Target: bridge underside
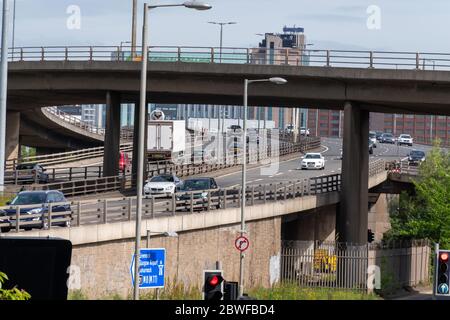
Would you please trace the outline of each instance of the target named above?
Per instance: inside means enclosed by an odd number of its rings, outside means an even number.
[[[359,108],[375,112],[400,113],[420,113],[450,115],[450,72],[441,71],[369,69],[346,68],[300,67],[269,65],[252,65],[151,62],[148,69],[148,102],[175,103],[202,103],[216,105],[242,105],[243,83],[244,78],[255,79],[281,76],[289,80],[286,85],[280,86],[264,83],[252,85],[249,91],[249,105],[260,106],[303,107],[333,109],[343,109],[346,101],[357,102]],[[51,105],[94,103],[104,103],[107,92],[116,91],[121,93],[123,103],[138,101],[140,78],[140,64],[131,62],[55,62],[15,62],[10,64],[8,91],[9,108],[20,110]]]

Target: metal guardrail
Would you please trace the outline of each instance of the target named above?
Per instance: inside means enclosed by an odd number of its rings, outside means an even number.
[[[57,117],[67,123],[77,127],[90,133],[99,135],[103,137],[105,134],[105,129],[95,126],[90,123],[83,121],[77,117],[60,110],[55,106],[51,107],[46,107],[42,108],[43,112],[48,116],[48,114],[53,115]],[[120,140],[132,140],[133,136],[133,132],[129,130],[121,130],[120,135]]]
[[[133,177],[128,171],[124,171],[117,176],[106,177],[102,177],[102,166],[91,166],[93,167],[57,169],[53,169],[49,173],[49,179],[54,182],[45,184],[38,184],[40,178],[35,174],[26,180],[21,179],[22,182],[29,182],[36,183],[25,189],[32,190],[58,190],[70,197],[90,194],[93,193],[123,190],[130,184]],[[233,157],[230,159],[223,159],[219,163],[209,164],[204,162],[200,163],[177,165],[163,161],[161,162],[148,162],[145,174],[148,178],[156,175],[169,173],[182,177],[211,172],[236,166],[241,164],[238,157]],[[281,156],[316,148],[320,146],[320,138],[308,138],[301,142],[296,144],[283,144],[279,150],[277,156]],[[270,158],[273,155],[269,149],[269,153],[263,153],[259,158],[247,157],[248,163],[260,161]],[[17,184],[18,180],[18,173],[14,172],[13,176],[9,175],[5,176],[5,181]],[[58,182],[55,180],[63,180]]]
[[[143,201],[143,209],[142,214],[144,218],[153,218],[161,216],[174,215],[178,213],[192,213],[198,210],[204,210],[208,211],[236,207],[240,207],[241,197],[241,188],[228,188],[174,193],[168,197],[164,195],[144,196]],[[340,173],[326,176],[267,184],[248,185],[245,193],[247,206],[252,206],[270,201],[283,201],[300,197],[340,191],[341,181]],[[136,210],[136,197],[122,197],[124,198],[89,200],[64,203],[70,206],[72,223],[69,225],[74,226],[122,221],[130,221],[135,218]],[[92,180],[88,187],[94,190],[106,190],[112,185],[120,185],[124,182],[118,177],[105,177],[101,183],[97,180]],[[16,213],[25,208],[29,208],[32,206],[10,206],[8,207],[0,207],[0,212],[7,210],[16,210],[15,221],[28,220],[30,216]],[[369,170],[373,175],[386,170],[384,164],[377,164],[383,160],[376,160],[373,165],[376,170]],[[12,227],[10,223],[11,217],[3,215],[0,219],[0,226],[7,229]],[[72,193],[77,193],[79,188],[84,189],[86,185],[77,186],[76,182],[72,182]],[[54,225],[50,223],[44,226],[49,229]],[[14,230],[19,233],[20,229],[16,224]],[[40,204],[33,207],[41,207]]]
[[[6,161],[6,170],[14,171],[17,165],[23,163],[38,163],[45,166],[56,165],[70,162],[79,161],[99,157],[103,157],[104,151],[104,147],[97,147],[84,149],[73,151],[58,153],[25,157],[17,159],[11,159]],[[120,150],[123,152],[132,152],[132,143],[124,143],[120,145]]]
[[[399,161],[397,161],[397,160],[389,162],[386,163],[386,169],[390,172],[388,173],[401,174],[405,174],[417,176],[419,174],[419,170],[420,164],[411,165],[408,159],[403,159]]]
[[[200,47],[178,46],[149,46],[148,60],[158,62],[188,62],[211,63],[248,64],[279,65],[334,67],[367,68],[432,70],[450,70],[450,53],[426,52],[371,51],[306,49],[292,48],[272,49],[268,48]],[[8,56],[10,61],[141,61],[141,47],[135,47],[136,55],[132,57],[131,52],[132,47],[128,46],[48,46],[46,47],[32,47],[10,48]]]

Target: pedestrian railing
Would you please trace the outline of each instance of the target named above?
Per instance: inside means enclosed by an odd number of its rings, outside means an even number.
[[[332,67],[367,68],[400,69],[431,70],[450,70],[450,53],[426,52],[367,51],[358,50],[332,50],[293,48],[283,48],[279,49],[263,48],[203,47],[175,46],[149,46],[148,51],[148,60],[156,62],[185,62],[208,63],[245,64],[280,65]],[[32,47],[10,48],[8,58],[12,62],[23,61],[122,61],[137,62],[142,60],[141,47],[119,46],[48,46],[46,47]]]
[[[180,192],[157,195],[146,195],[143,200],[143,209],[142,213],[144,218],[150,218],[187,213],[192,213],[197,210],[208,211],[239,207],[242,200],[241,188],[237,187],[209,190],[203,190],[187,192]],[[247,207],[274,201],[283,201],[308,196],[313,196],[333,192],[339,192],[341,185],[341,174],[333,174],[333,175],[265,184],[256,184],[247,186],[245,193]],[[103,199],[67,202],[70,207],[72,221],[71,226],[78,226],[88,224],[106,223],[120,221],[128,221],[135,219],[136,209],[136,197],[122,197],[124,198]],[[66,194],[79,195],[120,189],[125,181],[119,177],[105,177],[100,179],[67,182],[59,184],[51,184],[43,186],[42,190],[59,190]],[[18,220],[30,218],[23,211],[22,206],[10,206],[8,207],[0,207],[0,226],[4,227],[3,231],[7,230],[10,217],[5,211],[22,212]],[[373,175],[379,173],[378,171],[371,171]],[[51,228],[53,224],[48,224],[46,228]],[[16,226],[15,231],[21,231]],[[34,205],[39,208],[42,205]]]

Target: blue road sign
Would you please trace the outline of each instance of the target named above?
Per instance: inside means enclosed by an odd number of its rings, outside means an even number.
[[[165,260],[165,248],[154,248],[152,249],[140,249],[140,257],[139,272],[140,276],[139,283],[139,288],[164,288]],[[134,255],[133,255],[131,264],[130,269],[132,280],[132,284],[134,287]]]

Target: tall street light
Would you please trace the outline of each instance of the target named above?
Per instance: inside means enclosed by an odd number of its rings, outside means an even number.
[[[143,187],[144,161],[144,148],[145,122],[146,100],[147,77],[148,39],[147,15],[149,10],[162,7],[185,7],[190,9],[203,10],[207,10],[213,8],[209,5],[198,1],[187,1],[181,4],[153,5],[144,4],[144,6],[142,40],[142,52],[141,75],[140,102],[140,109],[138,146],[137,177],[137,193],[136,216],[136,233],[135,246],[134,295],[135,300],[139,300],[139,262],[140,244],[141,222]]]
[[[136,38],[137,18],[137,0],[132,0],[132,26],[131,45],[131,61],[134,61],[136,50]]]
[[[224,25],[228,25],[237,24],[236,22],[219,22],[211,21],[213,22],[208,22],[209,24],[220,25],[220,56],[219,61],[221,64],[222,60],[222,56],[223,40],[223,27]]]
[[[7,92],[8,61],[8,48],[9,14],[9,0],[4,0],[3,3],[2,29],[1,50],[0,80],[0,191],[3,192],[4,188],[5,153],[6,135],[6,124]]]
[[[241,228],[240,233],[243,237],[245,233],[245,215],[246,193],[246,181],[247,159],[247,134],[246,130],[247,124],[248,100],[248,85],[253,83],[262,82],[269,82],[280,85],[288,82],[283,78],[277,77],[273,77],[268,79],[263,79],[251,80],[245,79],[244,84],[244,108],[243,131],[243,156],[242,171],[241,208]],[[242,296],[244,292],[244,261],[245,255],[241,250],[240,257],[239,287],[239,296]]]

